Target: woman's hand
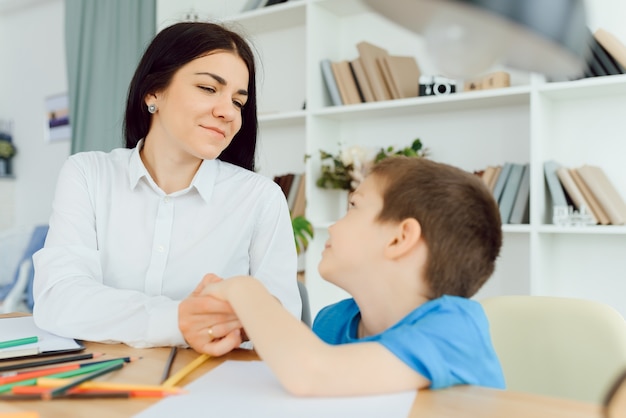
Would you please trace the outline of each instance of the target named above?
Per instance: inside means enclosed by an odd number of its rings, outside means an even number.
[[[210,283],[220,282],[222,279],[213,274],[207,274],[193,292],[179,304],[178,323],[183,336],[189,345],[196,351],[214,356],[219,356],[227,353],[238,347],[242,343],[241,330],[241,324],[228,303],[213,296],[202,294],[205,287]]]

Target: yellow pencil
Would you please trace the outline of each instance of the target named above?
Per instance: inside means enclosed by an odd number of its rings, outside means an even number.
[[[202,364],[211,357],[206,354],[202,354],[182,369],[172,376],[165,381],[162,385],[163,387],[168,388],[174,387],[177,383]]]

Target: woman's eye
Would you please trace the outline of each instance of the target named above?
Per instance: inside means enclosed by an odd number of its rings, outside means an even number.
[[[236,107],[240,109],[244,109],[243,108],[245,104],[246,103],[239,102],[241,101],[234,100],[233,103],[235,106]]]
[[[203,90],[211,93],[215,93],[216,91],[213,87],[207,86],[199,86],[199,88]]]

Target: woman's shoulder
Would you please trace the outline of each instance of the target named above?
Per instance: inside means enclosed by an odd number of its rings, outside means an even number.
[[[280,191],[280,187],[270,178],[261,174],[221,160],[216,160],[219,170],[219,178],[222,180],[229,180],[243,185],[247,185],[256,190],[260,188],[266,190]]]
[[[123,160],[127,161],[134,149],[118,148],[108,152],[102,151],[86,151],[75,153],[67,159],[77,164],[101,165],[112,164]]]

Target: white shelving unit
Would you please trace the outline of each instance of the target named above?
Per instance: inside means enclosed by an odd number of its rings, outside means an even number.
[[[553,158],[565,166],[578,166],[586,163],[602,166],[622,196],[626,196],[626,167],[623,162],[626,151],[626,76],[614,76],[559,83],[545,83],[540,76],[512,72],[512,87],[497,90],[457,93],[449,96],[425,97],[332,107],[322,79],[319,63],[323,59],[351,59],[358,56],[355,44],[364,40],[386,48],[391,54],[416,56],[423,74],[435,74],[420,37],[401,28],[368,9],[358,0],[294,0],[246,13],[217,18],[233,23],[248,35],[260,56],[259,88],[260,138],[258,166],[261,173],[272,176],[290,171],[307,172],[307,216],[316,226],[316,236],[306,254],[306,278],[313,314],[326,305],[346,296],[344,292],[319,278],[317,267],[327,235],[326,229],[337,217],[337,194],[314,186],[320,170],[319,149],[336,152],[340,144],[379,147],[391,145],[403,147],[418,136],[430,151],[430,158],[473,171],[506,161],[531,164],[530,225],[503,225],[504,245],[494,275],[475,297],[479,298],[499,294],[539,294],[592,298],[611,304],[626,316],[626,226],[558,227],[548,224],[549,208],[543,174],[543,161]]]

